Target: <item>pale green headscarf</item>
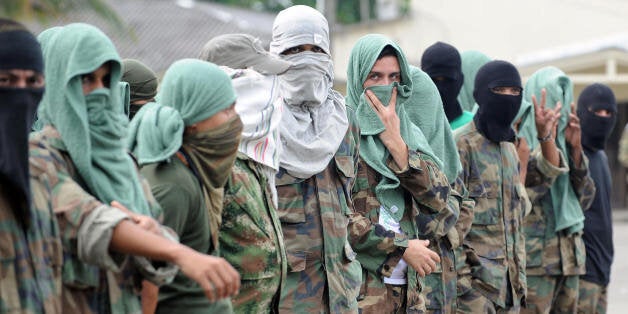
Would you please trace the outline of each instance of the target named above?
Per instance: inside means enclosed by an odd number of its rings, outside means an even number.
[[[164,161],[170,158],[178,151],[182,144],[182,140],[184,129],[184,123],[178,111],[170,107],[151,102],[142,106],[131,121],[129,125],[129,134],[127,140],[127,146],[134,156],[140,166],[147,164]]]
[[[478,51],[472,50],[461,52],[462,69],[464,80],[462,88],[458,96],[458,99],[463,109],[463,110],[475,113],[478,107],[475,102],[473,95],[476,74],[482,66],[491,61],[489,57]]]
[[[48,50],[48,45],[54,37],[62,28],[61,26],[52,27],[47,29],[43,31],[37,36],[37,40],[38,40],[41,46],[42,52],[44,56],[49,53]],[[39,105],[36,115],[35,120],[32,126],[32,131],[40,131],[44,126],[49,123],[43,119],[43,106]]]
[[[561,150],[564,156],[570,156],[568,147],[565,138],[565,132],[568,123],[570,111],[570,105],[573,100],[573,85],[570,79],[560,70],[554,67],[546,67],[537,71],[531,76],[526,84],[524,95],[524,102],[532,103],[531,96],[536,95],[537,100],[541,100],[541,90],[545,87],[547,94],[546,108],[554,108],[559,100],[562,105],[561,112],[561,116],[558,123],[556,139],[555,139],[557,147]],[[550,189],[551,200],[543,199],[543,205],[544,209],[552,209],[555,217],[555,232],[567,229],[569,234],[583,230],[584,215],[577,196],[570,182],[569,173],[565,173],[560,175]],[[528,125],[528,130],[525,134],[531,150],[537,147],[539,144],[534,126],[534,114],[528,114],[527,118],[532,120]]]
[[[56,128],[61,136],[61,141],[53,143],[57,148],[68,152],[88,190],[102,202],[108,204],[112,201],[117,201],[136,213],[152,216],[141,186],[134,163],[126,151],[123,141],[126,134],[127,120],[123,113],[119,88],[121,63],[117,51],[108,37],[98,29],[90,25],[77,23],[68,25],[56,30],[52,36],[47,37],[44,52],[45,64],[46,92],[41,102],[42,119]],[[100,89],[87,96],[82,95],[82,75],[92,72],[108,61],[111,67],[110,82],[111,89]],[[97,101],[88,108],[87,97],[94,97]]]
[[[411,78],[413,82],[413,86],[412,95],[405,105],[405,110],[410,120],[421,129],[434,153],[443,163],[443,169],[450,183],[455,181],[462,169],[456,144],[448,121],[443,109],[441,98],[437,88],[429,76],[419,68],[410,65]]]
[[[355,110],[357,123],[361,130],[360,143],[360,157],[383,177],[375,188],[375,194],[384,208],[393,219],[399,221],[403,215],[405,206],[403,190],[400,186],[400,181],[392,170],[387,166],[386,162],[390,154],[380,139],[378,134],[385,130],[382,122],[366,100],[364,92],[363,84],[382,50],[387,46],[391,46],[396,50],[401,72],[401,84],[394,84],[397,88],[397,101],[396,110],[400,120],[400,127],[401,135],[410,151],[420,151],[433,157],[437,164],[442,167],[441,161],[437,158],[421,130],[411,122],[406,112],[406,108],[414,86],[406,58],[398,45],[387,37],[377,34],[370,34],[360,38],[351,51],[347,76],[347,93],[346,102],[348,107]],[[387,86],[377,86],[372,89],[385,106],[390,98],[391,85]],[[391,210],[394,206],[399,210]]]

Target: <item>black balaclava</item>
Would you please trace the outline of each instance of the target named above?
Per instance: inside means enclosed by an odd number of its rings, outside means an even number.
[[[443,103],[444,110],[449,122],[454,120],[463,114],[463,110],[457,98],[464,82],[464,77],[461,68],[461,58],[459,53],[456,48],[446,43],[441,42],[437,42],[425,50],[421,60],[421,69],[431,77],[438,89]],[[440,77],[443,79],[436,80]]]
[[[581,131],[582,145],[594,151],[604,149],[609,136],[615,124],[616,120],[617,107],[615,97],[611,89],[605,85],[596,83],[586,87],[579,96],[578,101],[577,113],[581,124]],[[593,112],[604,109],[611,113],[611,117],[602,117],[598,116]]]
[[[30,217],[28,216],[31,197],[29,179],[28,136],[39,102],[43,95],[44,89],[0,87],[0,180],[7,197],[14,213],[21,223],[28,226]],[[13,69],[32,70],[40,73],[44,72],[43,58],[40,46],[35,37],[19,23],[5,19],[0,19],[0,71]]]
[[[492,88],[499,87],[517,87],[522,88],[520,75],[515,66],[506,61],[496,60],[488,63],[481,67],[476,75],[473,95],[476,103],[480,106],[474,118],[475,123],[479,131],[490,140],[497,143],[504,141],[514,141],[515,135],[511,125],[518,112],[521,105],[522,97],[522,93],[517,96],[496,94],[492,90]]]

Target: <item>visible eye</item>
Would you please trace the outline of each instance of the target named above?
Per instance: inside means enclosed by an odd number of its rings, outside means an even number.
[[[89,74],[85,75],[84,74],[81,78],[83,86],[84,85],[93,84],[94,80],[93,76]]]
[[[110,88],[110,82],[111,78],[110,74],[108,74],[102,78],[102,82],[104,87],[109,88]]]
[[[372,80],[376,81],[380,79],[380,77],[379,73],[372,73],[370,74],[369,74],[367,78],[368,80]]]
[[[10,83],[10,79],[8,75],[4,74],[0,74],[0,86],[8,86]]]
[[[398,73],[394,73],[390,75],[390,79],[393,81],[398,82],[400,82],[400,74]]]
[[[319,53],[325,53],[323,49],[317,46],[313,46],[311,50],[312,52]]]
[[[290,48],[284,51],[282,54],[287,55],[296,54],[302,52],[303,50],[301,46],[296,46],[291,48]]]
[[[43,86],[44,84],[44,79],[42,75],[34,75],[27,78],[27,85],[30,87],[38,88]]]

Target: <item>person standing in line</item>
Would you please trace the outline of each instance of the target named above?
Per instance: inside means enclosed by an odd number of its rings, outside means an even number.
[[[242,130],[242,123],[235,109],[236,96],[229,77],[216,65],[196,59],[183,59],[172,64],[166,71],[158,97],[158,103],[149,103],[139,110],[131,125],[131,135],[127,144],[141,167],[141,172],[149,182],[153,193],[164,211],[164,224],[174,229],[181,238],[181,242],[202,253],[220,255],[219,236],[223,206],[223,187],[227,181],[235,160]],[[146,295],[154,299],[159,294],[158,303],[146,304],[145,308],[153,308],[156,313],[201,313],[214,312],[227,313],[232,312],[231,300],[212,302],[203,297],[202,289],[180,272],[172,282],[159,288],[147,286]]]
[[[612,188],[611,181],[611,173],[604,149],[615,124],[617,113],[617,105],[613,91],[608,86],[598,83],[586,87],[578,97],[577,114],[581,124],[582,142],[585,154],[589,161],[589,171],[596,187],[595,199],[585,214],[583,238],[586,249],[586,274],[580,276],[579,287],[578,313],[607,313],[607,288],[610,278],[614,252],[613,241],[611,195]]]
[[[129,120],[132,120],[135,115],[140,108],[147,103],[156,101],[154,99],[157,93],[158,83],[158,78],[154,72],[139,60],[131,59],[122,59],[123,69],[123,73],[121,81],[129,83],[130,93],[130,104],[128,111]]]
[[[421,58],[421,69],[427,73],[434,82],[440,94],[442,101],[444,110],[452,130],[456,129],[471,121],[473,117],[472,113],[463,109],[458,99],[462,87],[464,82],[464,76],[462,72],[461,61],[460,55],[457,49],[451,45],[441,42],[437,42],[426,49]]]
[[[566,161],[559,166],[564,169],[553,182],[548,192],[542,193],[542,197],[537,198],[531,197],[532,211],[524,220],[523,228],[526,241],[526,273],[528,285],[527,304],[520,312],[527,313],[574,313],[577,309],[579,276],[585,273],[585,250],[582,234],[584,223],[583,209],[590,207],[595,195],[595,186],[588,169],[588,160],[583,151],[580,128],[580,122],[576,114],[573,102],[573,86],[571,80],[560,70],[554,67],[545,67],[535,72],[526,83],[525,100],[534,103],[540,96],[542,107],[547,103],[547,107],[560,113],[557,127],[543,131],[539,130],[526,139],[532,150],[551,141],[557,148],[557,153]],[[529,172],[533,168],[529,163],[526,184],[530,192],[530,184],[539,180]]]
[[[437,158],[420,128],[411,122],[406,112],[411,94],[423,90],[423,86],[415,86],[404,54],[394,42],[382,35],[370,34],[359,39],[352,50],[348,69],[347,104],[360,129],[360,159],[353,195],[355,210],[349,225],[351,244],[357,252],[364,274],[359,301],[360,311],[364,313],[389,313],[425,312],[425,299],[421,292],[423,284],[420,278],[437,269],[441,261],[437,253],[428,248],[432,239],[444,236],[455,223],[459,209],[456,203],[452,209],[448,206],[451,190],[441,161]]]
[[[521,79],[517,70],[511,63],[504,61],[492,61],[481,67],[475,79],[474,97],[479,109],[472,122],[458,129],[454,133],[463,166],[463,171],[460,177],[469,191],[469,195],[475,202],[473,224],[464,241],[470,273],[461,276],[461,294],[458,299],[458,311],[465,313],[518,313],[525,300],[526,287],[525,272],[525,246],[522,228],[523,217],[529,212],[530,206],[520,174],[519,154],[513,143],[516,135],[511,126],[521,107],[522,95]],[[553,127],[554,116],[549,114],[540,122],[544,129]]]
[[[49,237],[51,251],[62,247],[62,252],[51,263],[60,280],[54,284],[62,289],[59,301],[62,313],[140,313],[141,309],[135,288],[136,279],[147,279],[157,284],[164,284],[173,278],[176,268],[159,267],[144,257],[177,264],[185,274],[203,286],[204,295],[210,299],[225,298],[235,293],[239,287],[239,276],[224,260],[202,254],[164,237],[169,234],[149,216],[159,217],[161,209],[140,177],[122,142],[126,128],[121,100],[111,87],[117,87],[121,76],[121,62],[113,44],[101,31],[92,26],[78,23],[59,28],[49,39],[44,54],[47,92],[41,102],[44,125],[42,130],[31,135],[29,155],[35,209],[55,216],[41,225],[41,230],[57,232],[57,236]]]
[[[277,101],[278,95],[278,76],[290,67],[291,63],[280,59],[264,50],[259,40],[249,34],[228,34],[215,37],[204,46],[200,58],[221,65],[230,77],[238,98],[235,109],[243,122],[244,127],[236,161],[225,186],[225,194],[221,228],[219,236],[220,240],[221,255],[231,263],[242,276],[241,288],[238,295],[232,298],[234,313],[278,313],[282,287],[285,283],[287,271],[287,261],[281,225],[277,212],[277,201],[275,183],[275,175],[279,167],[279,124],[281,120],[281,103]]]
[[[299,5],[282,10],[274,20],[270,52],[291,63],[291,67],[279,77],[279,100],[284,108],[279,128],[281,141],[278,172],[276,179],[279,218],[281,222],[288,260],[287,284],[283,287],[279,311],[287,313],[358,313],[357,299],[361,278],[360,265],[349,243],[347,228],[352,211],[351,191],[357,167],[358,149],[358,128],[350,124],[343,96],[333,89],[333,66],[330,53],[329,28],[327,21],[321,13],[310,7]]]

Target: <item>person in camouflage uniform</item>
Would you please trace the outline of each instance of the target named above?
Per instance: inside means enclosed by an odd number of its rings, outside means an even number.
[[[239,114],[244,126],[236,160],[226,185],[220,237],[221,254],[237,269],[242,278],[241,288],[237,296],[232,298],[235,313],[274,313],[278,312],[281,288],[285,281],[287,269],[287,261],[281,226],[277,215],[275,175],[279,167],[278,139],[281,116],[280,104],[277,100],[277,74],[285,72],[291,64],[265,52],[260,41],[248,34],[228,34],[213,38],[204,46],[201,56],[205,60],[221,65],[230,77],[238,97],[235,109]]]
[[[525,243],[522,228],[523,217],[529,212],[531,206],[521,176],[520,167],[526,167],[529,151],[512,145],[516,137],[511,125],[516,119],[521,107],[521,80],[518,72],[512,64],[504,61],[492,61],[481,67],[476,77],[474,95],[479,108],[472,122],[454,132],[463,166],[463,172],[460,177],[469,190],[469,194],[475,201],[472,227],[464,241],[470,273],[462,275],[458,311],[468,313],[488,312],[517,313],[525,302],[526,289],[525,264]],[[533,153],[531,163],[538,164],[544,180],[538,183],[547,190],[553,179],[560,173],[555,167],[559,165],[558,155],[553,153],[548,160],[539,150]],[[544,130],[553,128],[557,119],[554,110],[539,111],[537,126]]]
[[[572,313],[576,311],[578,299],[578,277],[585,272],[585,250],[582,235],[584,217],[583,210],[589,207],[595,196],[595,187],[592,179],[588,173],[588,161],[583,152],[581,140],[579,120],[575,113],[575,107],[573,103],[573,86],[568,77],[559,69],[552,67],[546,67],[534,73],[526,83],[525,101],[541,96],[542,102],[547,97],[547,107],[560,110],[560,117],[555,131],[548,131],[544,134],[532,133],[527,139],[532,149],[540,142],[553,141],[566,162],[560,167],[568,170],[558,176],[548,192],[543,193],[541,197],[531,198],[533,207],[531,213],[524,221],[524,229],[526,240],[526,270],[528,285],[527,306],[521,310],[526,313]],[[526,185],[539,181],[538,177],[531,175],[529,165]]]
[[[406,112],[406,106],[410,106],[409,95],[423,87],[413,85],[410,69],[400,48],[391,40],[381,35],[366,35],[358,40],[351,53],[347,87],[347,104],[360,127],[360,160],[353,193],[355,212],[349,224],[351,242],[363,267],[363,280],[359,298],[359,308],[364,313],[416,313],[425,311],[425,300],[421,293],[422,285],[419,278],[434,271],[440,262],[439,256],[428,248],[430,241],[420,240],[444,235],[455,223],[458,210],[457,202],[452,210],[448,205],[451,190],[440,159],[437,158],[420,129],[412,123]]]
[[[275,177],[278,196],[278,211],[286,247],[288,262],[288,273],[286,283],[282,290],[279,312],[298,313],[357,313],[357,298],[361,277],[360,266],[348,241],[347,225],[352,212],[351,189],[357,168],[358,148],[356,126],[349,123],[343,97],[332,89],[333,79],[333,68],[329,48],[329,34],[328,23],[321,13],[307,6],[294,6],[280,12],[274,22],[270,52],[294,64],[279,77],[279,101],[284,108],[280,125],[281,149],[279,171]]]
[[[30,143],[30,163],[37,172],[37,186],[49,190],[49,197],[43,192],[36,197],[41,204],[47,204],[50,211],[54,212],[63,248],[62,283],[63,290],[61,304],[64,313],[137,313],[141,311],[136,292],[139,279],[144,278],[160,285],[172,279],[177,268],[170,267],[165,273],[143,257],[177,263],[183,272],[204,286],[207,298],[218,298],[234,293],[238,288],[238,283],[225,287],[221,280],[216,280],[214,276],[223,277],[228,269],[220,268],[222,260],[201,254],[163,237],[168,234],[151,218],[144,215],[159,216],[160,208],[150,193],[148,186],[141,180],[133,162],[120,141],[125,130],[123,108],[116,93],[111,94],[110,86],[117,87],[120,77],[120,60],[111,41],[97,28],[84,24],[71,24],[61,28],[50,38],[44,51],[46,63],[46,85],[49,89],[42,99],[42,118],[45,123],[43,130],[32,135]],[[111,255],[109,251],[124,253]],[[214,289],[210,282],[217,282]],[[237,281],[238,275],[231,269]]]
[[[28,134],[36,109],[44,91],[44,65],[40,46],[35,38],[22,24],[6,19],[0,19],[0,313],[61,313],[60,303],[61,293],[61,268],[63,256],[59,229],[54,223],[54,216],[45,202],[33,203],[34,196],[46,195],[49,190],[40,191],[29,182],[32,176],[39,175],[34,171],[29,171],[28,152]]]

